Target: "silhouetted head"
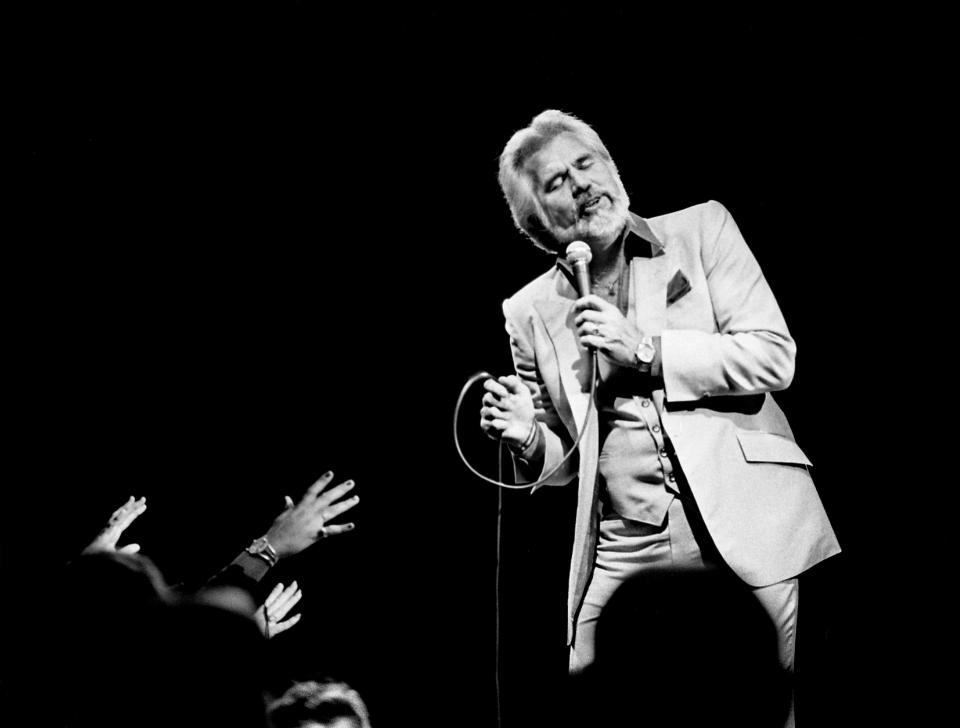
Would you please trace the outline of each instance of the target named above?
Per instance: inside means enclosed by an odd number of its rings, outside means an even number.
[[[116,609],[166,600],[170,597],[170,591],[162,574],[149,558],[140,554],[129,554],[106,551],[99,551],[79,556],[66,566],[62,587],[64,593],[77,606],[97,604]]]
[[[616,591],[601,614],[596,631],[595,661],[581,683],[589,697],[589,704],[600,710],[610,725],[662,724],[673,726],[723,726],[780,728],[789,708],[789,680],[779,661],[777,630],[764,609],[748,587],[724,570],[650,570],[631,577]]]
[[[172,598],[166,583],[158,568],[146,556],[103,551],[80,556],[66,565],[51,593],[52,603],[48,606],[63,649],[61,665],[78,675],[78,680],[82,681],[117,670],[116,653],[125,651],[151,628],[159,607],[166,606]]]
[[[151,696],[152,714],[150,725],[174,726],[179,725],[220,726],[261,728],[267,724],[265,694],[268,658],[265,640],[250,616],[232,610],[193,601],[184,601],[166,609],[149,653],[151,661],[144,665],[143,693]]]
[[[265,641],[250,616],[199,601],[173,597],[156,567],[140,554],[95,553],[80,557],[67,566],[59,594],[60,635],[57,667],[65,671],[65,686],[59,698],[71,726],[139,726],[143,727],[191,725],[266,728],[264,692]]]
[[[269,717],[274,728],[371,728],[367,708],[358,693],[345,683],[333,681],[308,681],[295,684],[269,706]]]

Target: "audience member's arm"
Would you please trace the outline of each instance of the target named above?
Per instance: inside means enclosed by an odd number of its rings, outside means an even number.
[[[147,508],[144,497],[137,500],[131,495],[127,502],[125,503],[112,514],[107,525],[90,544],[83,549],[82,554],[88,554],[103,551],[126,553],[130,554],[138,552],[140,548],[138,544],[129,544],[117,549],[117,542],[123,533]]]
[[[298,586],[296,580],[285,589],[283,583],[278,583],[262,605],[256,610],[254,617],[258,626],[268,639],[291,628],[298,623],[301,617],[299,613],[285,620],[283,619],[287,614],[302,598],[302,593]]]
[[[359,499],[355,496],[339,500],[354,487],[353,481],[349,480],[325,492],[333,477],[333,472],[328,472],[309,488],[299,503],[295,505],[290,497],[286,496],[286,508],[278,515],[265,535],[257,539],[210,581],[215,582],[260,581],[271,567],[280,559],[297,554],[318,540],[350,531],[355,527],[353,523],[325,525],[330,521],[356,505]]]

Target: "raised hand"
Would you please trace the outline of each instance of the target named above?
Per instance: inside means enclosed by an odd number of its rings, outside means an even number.
[[[136,501],[133,496],[112,514],[107,525],[89,545],[82,550],[84,554],[102,551],[125,553],[137,553],[141,547],[137,544],[130,544],[117,549],[116,544],[123,533],[147,508],[144,496]]]
[[[341,500],[355,485],[351,479],[328,490],[325,490],[333,479],[333,472],[328,472],[312,485],[308,489],[299,503],[295,505],[290,497],[286,497],[286,508],[276,518],[265,536],[281,558],[298,553],[320,539],[341,534],[354,529],[354,523],[328,525],[329,521],[355,506],[360,499],[357,495]]]
[[[295,626],[300,620],[301,614],[297,614],[285,620],[283,619],[302,597],[302,593],[295,580],[285,589],[283,583],[278,583],[271,592],[263,604],[256,610],[254,617],[259,627],[266,637],[270,638]]]

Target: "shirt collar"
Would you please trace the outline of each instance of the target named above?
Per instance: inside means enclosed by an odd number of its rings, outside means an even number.
[[[637,256],[644,257],[657,257],[662,254],[665,246],[656,236],[645,219],[631,212],[627,223],[624,242],[624,252],[627,259]]]

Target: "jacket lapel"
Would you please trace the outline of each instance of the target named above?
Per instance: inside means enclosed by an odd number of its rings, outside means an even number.
[[[643,334],[651,336],[659,335],[666,326],[666,304],[669,268],[671,257],[665,246],[651,228],[645,219],[631,213],[631,232],[650,244],[651,257],[634,255],[631,259],[629,302],[629,314]]]
[[[644,335],[653,336],[660,335],[666,326],[667,286],[669,281],[670,255],[660,255],[652,258],[634,257],[631,262],[630,289],[630,312],[639,329]]]
[[[553,346],[559,371],[559,381],[563,396],[553,403],[572,435],[577,435],[585,417],[589,403],[590,381],[590,360],[588,352],[580,348],[575,334],[573,305],[576,299],[557,293],[553,296],[534,302],[534,306],[538,312]],[[561,276],[558,288],[570,287]]]

